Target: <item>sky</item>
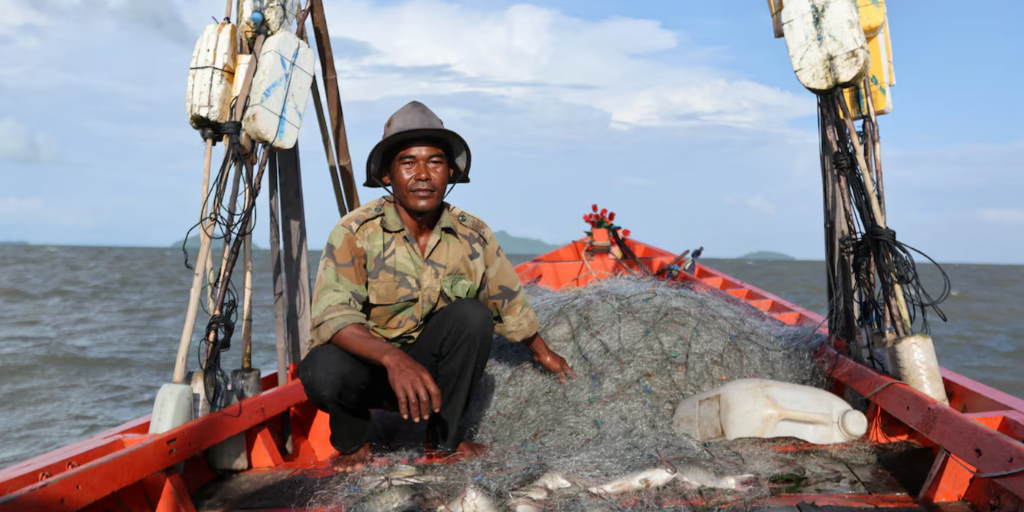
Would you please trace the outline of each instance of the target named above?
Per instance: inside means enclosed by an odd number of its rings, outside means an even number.
[[[467,140],[473,153],[472,184],[457,187],[448,200],[485,220],[494,229],[560,244],[583,235],[582,215],[595,203],[613,210],[634,238],[676,252],[704,245],[706,257],[728,258],[759,250],[779,251],[803,259],[823,259],[824,243],[814,95],[802,88],[793,74],[784,40],[774,39],[765,1],[680,2],[669,0],[553,0],[528,3],[473,0],[325,0],[357,182],[364,181],[366,158],[392,112],[413,99],[424,102]],[[204,26],[223,15],[223,2],[204,0],[0,0],[0,159],[0,240],[63,245],[167,246],[182,237],[199,216],[203,142],[186,120],[184,101],[192,47]],[[952,2],[888,2],[897,84],[893,90],[894,112],[880,118],[888,222],[901,240],[941,261],[1024,264],[1024,112],[1018,97],[1024,70],[1023,2],[1006,0],[973,10]],[[307,122],[300,137],[310,248],[320,249],[338,218],[316,123]],[[266,199],[259,203],[256,243],[267,247]],[[379,189],[360,189],[363,202],[381,195]]]

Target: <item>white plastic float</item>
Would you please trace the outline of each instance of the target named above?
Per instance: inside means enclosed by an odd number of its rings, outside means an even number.
[[[944,404],[949,405],[932,339],[927,334],[914,334],[893,340],[892,345],[887,348],[888,365],[905,383]]]
[[[856,5],[853,0],[785,0],[781,13],[782,27],[793,69],[802,85],[813,92],[824,92],[837,87],[844,87],[859,84],[868,69],[870,55],[865,35],[862,29]]]
[[[682,400],[676,410],[673,419],[673,427],[677,433],[687,435],[700,440],[720,439],[793,437],[815,444],[829,444],[847,442],[861,437],[867,430],[867,418],[839,397],[825,390],[789,383],[763,379],[740,379],[715,389],[693,395]]]
[[[255,141],[269,144],[275,149],[291,149],[296,143],[313,78],[314,62],[313,52],[307,44],[289,32],[283,32],[266,39],[259,56],[251,87],[249,103],[243,119],[244,131]]]
[[[229,116],[237,54],[235,25],[229,23],[209,24],[203,31],[195,46],[191,61],[187,87],[186,108],[190,124],[198,130],[211,124],[226,122]]]
[[[299,4],[297,0],[243,0],[241,10],[242,23],[244,32],[251,32],[265,28],[267,35],[273,35],[285,31],[291,31],[296,21],[296,16],[299,9]]]

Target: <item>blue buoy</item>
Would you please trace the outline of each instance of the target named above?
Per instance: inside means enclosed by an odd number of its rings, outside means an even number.
[[[258,11],[254,11],[250,18],[254,25],[258,25],[262,24],[264,20],[264,16],[262,12]]]

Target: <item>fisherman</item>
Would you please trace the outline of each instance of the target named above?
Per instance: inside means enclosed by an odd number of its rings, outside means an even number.
[[[386,123],[383,138],[368,155],[366,187],[392,187],[393,193],[365,204],[342,218],[331,232],[320,262],[312,307],[312,348],[299,366],[299,375],[310,402],[330,415],[331,442],[338,453],[331,465],[340,472],[359,471],[372,459],[368,439],[371,408],[396,409],[405,420],[427,421],[427,452],[430,457],[470,458],[485,453],[487,446],[467,440],[461,422],[474,388],[485,370],[494,333],[528,346],[537,362],[563,380],[574,375],[566,360],[550,350],[538,332],[539,324],[516,273],[485,222],[443,201],[449,184],[469,183],[471,153],[463,137],[443,127],[442,121],[422,103],[414,101],[399,109]]]

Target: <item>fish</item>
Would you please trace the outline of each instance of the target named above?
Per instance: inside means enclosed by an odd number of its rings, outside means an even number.
[[[506,504],[506,508],[513,510],[515,512],[537,512],[544,508],[536,502],[548,500],[552,493],[557,490],[571,487],[573,484],[558,473],[546,473],[537,480],[526,486],[510,493],[510,498]]]
[[[710,488],[746,491],[752,488],[755,482],[755,476],[750,474],[719,476],[705,467],[695,464],[684,464],[676,467],[676,480],[689,490],[700,488]]]
[[[368,498],[357,503],[353,508],[354,511],[365,512],[422,512],[424,504],[423,496],[413,488],[408,486],[404,487],[393,487],[373,495]]]
[[[498,512],[498,508],[495,505],[488,497],[473,486],[469,486],[455,498],[447,503],[442,505],[436,509],[439,512]]]
[[[753,485],[755,476],[750,474],[738,475],[720,476],[702,466],[695,464],[685,464],[670,468],[656,468],[623,476],[602,485],[589,488],[590,493],[600,495],[611,495],[647,489],[659,488],[673,481],[679,482],[685,489],[690,490],[701,488],[708,488],[727,489],[741,491],[749,490]]]
[[[646,489],[658,488],[674,480],[676,476],[676,472],[666,468],[658,468],[630,474],[620,477],[602,485],[589,488],[588,491],[593,494],[600,495],[610,495]]]

